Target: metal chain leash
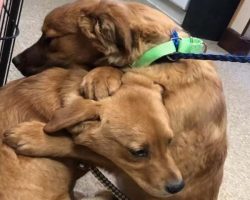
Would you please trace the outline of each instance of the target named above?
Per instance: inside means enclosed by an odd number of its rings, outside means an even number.
[[[108,179],[100,170],[95,167],[91,167],[89,168],[92,174],[98,179],[100,183],[110,191],[111,191],[113,195],[118,199],[116,200],[129,200],[129,198],[125,195],[112,183]]]
[[[125,195],[109,180],[98,168],[89,166],[86,166],[82,163],[81,162],[79,166],[82,170],[86,171],[86,170],[91,172],[98,181],[107,189],[111,192],[116,199],[117,200],[129,200],[129,198]]]

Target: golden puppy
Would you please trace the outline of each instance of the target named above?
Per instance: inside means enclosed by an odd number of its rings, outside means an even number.
[[[159,43],[170,39],[169,33],[173,30],[180,30],[180,27],[173,22],[170,18],[158,11],[145,5],[137,3],[111,0],[79,0],[77,1],[57,8],[47,15],[42,26],[42,35],[39,41],[19,55],[14,58],[13,61],[17,68],[25,75],[31,75],[55,66],[66,68],[71,68],[75,66],[80,66],[89,69],[101,64],[107,64],[115,66],[127,67],[145,51]]]
[[[204,65],[194,65],[195,70],[188,66],[182,68],[174,63],[167,68],[150,68],[144,76],[136,71],[126,72],[122,79],[121,88],[112,96],[97,102],[81,99],[76,92],[71,92],[70,98],[65,98],[71,103],[58,110],[45,127],[46,132],[55,132],[66,128],[73,134],[76,144],[81,144],[105,158],[90,156],[78,147],[74,148],[71,140],[46,136],[43,131],[45,123],[30,122],[13,129],[6,135],[8,144],[16,148],[18,152],[26,155],[41,156],[75,157],[83,159],[119,172],[118,178],[125,193],[132,199],[140,199],[151,200],[160,198],[176,200],[196,199],[209,200],[216,200],[223,175],[223,166],[226,155],[227,142],[225,132],[226,128],[225,107],[220,83],[210,64],[200,62]],[[162,84],[156,84],[154,79],[157,75]],[[163,85],[167,89],[162,91],[159,85]],[[107,164],[107,160],[112,161],[113,165]],[[160,72],[153,74],[155,70]],[[98,68],[94,71],[100,72]],[[164,85],[164,81],[168,83]]]
[[[167,197],[182,190],[184,186],[181,173],[175,163],[170,150],[171,142],[174,136],[169,124],[169,117],[162,101],[162,88],[149,79],[143,76],[131,73],[126,73],[122,79],[122,86],[113,96],[98,102],[87,100],[83,100],[80,96],[74,100],[66,107],[58,110],[55,115],[44,129],[49,132],[53,132],[68,128],[73,135],[76,143],[84,146],[113,162],[113,165],[117,165],[118,169],[112,167],[107,169],[114,171],[124,171],[118,177],[123,176],[127,179],[131,179],[150,195],[159,198]],[[39,122],[26,122],[6,133],[6,142],[16,148],[17,152],[28,155],[51,156],[71,156],[72,152],[73,146],[68,144],[67,138],[57,138],[49,136],[43,133],[43,124]],[[86,160],[88,157],[85,151],[79,152],[79,147],[76,147],[77,156]],[[25,140],[28,137],[37,143],[35,144],[29,143]],[[56,151],[57,147],[63,150]],[[132,195],[130,199],[136,199]],[[50,153],[50,151],[58,153]]]

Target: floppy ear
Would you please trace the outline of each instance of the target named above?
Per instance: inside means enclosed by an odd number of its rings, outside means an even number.
[[[91,100],[77,99],[71,104],[64,108],[57,110],[52,118],[46,125],[43,130],[48,133],[52,133],[58,131],[62,129],[67,128],[76,124],[87,120],[91,120],[98,119],[99,117],[99,113],[100,105],[95,102]]]
[[[94,16],[95,15],[86,15],[82,14],[78,20],[78,24],[80,28],[82,33],[88,38],[92,40],[97,49],[103,53],[107,56],[113,53],[119,53],[125,55],[129,55],[132,50],[132,36],[129,24],[125,18],[117,16],[115,18],[107,14],[102,14]]]

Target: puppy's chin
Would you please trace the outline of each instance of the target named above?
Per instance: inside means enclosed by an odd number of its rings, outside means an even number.
[[[153,198],[167,198],[173,196],[173,194],[171,194],[166,191],[165,190],[163,186],[163,188],[159,190],[154,188],[142,181],[138,181],[140,182],[137,182],[137,185],[149,196]]]
[[[35,67],[37,68],[33,67],[16,67],[21,74],[26,77],[34,75],[39,73],[45,70],[47,69],[43,67]]]
[[[158,191],[153,189],[147,188],[143,189],[147,194],[148,195],[154,198],[165,198],[163,199],[173,196],[173,194],[169,194],[169,193],[162,190],[163,191]]]

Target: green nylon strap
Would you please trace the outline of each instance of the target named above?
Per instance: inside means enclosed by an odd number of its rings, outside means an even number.
[[[156,60],[166,55],[168,55],[176,52],[176,48],[173,41],[168,41],[170,42],[163,43],[152,48],[147,51],[136,61],[132,64],[132,67],[136,67],[137,68],[141,67],[148,66]]]
[[[173,41],[173,40],[163,43],[152,48],[147,51],[136,61],[132,64],[133,69],[134,68],[138,68],[148,66],[155,61],[164,56],[166,56],[175,53],[194,53],[196,54],[203,53],[205,49],[205,45],[203,41],[198,38],[191,37],[187,38],[181,38],[179,41],[178,49],[177,50]]]

